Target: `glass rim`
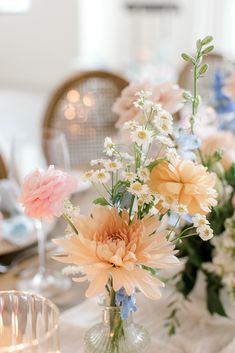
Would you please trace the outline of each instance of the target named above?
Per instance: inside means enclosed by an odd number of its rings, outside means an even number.
[[[38,339],[34,339],[32,343],[20,343],[15,345],[5,346],[0,346],[0,353],[2,352],[6,353],[6,348],[8,353],[19,352],[23,350],[24,349],[29,349],[35,347],[40,344],[51,338],[54,333],[58,330],[59,326],[59,322],[60,312],[57,306],[49,299],[42,296],[42,295],[31,292],[14,290],[7,290],[3,291],[0,291],[0,297],[5,295],[14,294],[19,295],[23,295],[40,299],[50,306],[56,314],[56,322],[53,328],[48,331],[43,338]]]

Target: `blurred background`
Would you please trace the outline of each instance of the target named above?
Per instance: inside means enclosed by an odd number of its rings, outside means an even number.
[[[98,0],[0,0],[0,127],[0,146],[5,159],[9,159],[9,148],[12,138],[23,130],[33,134],[37,132],[52,94],[62,82],[75,73],[82,70],[103,69],[118,73],[130,80],[141,80],[148,77],[156,82],[171,81],[176,82],[183,64],[180,57],[181,51],[192,52],[195,40],[208,34],[214,35],[216,52],[233,62],[235,58],[235,24],[234,20],[235,6],[234,0]]]

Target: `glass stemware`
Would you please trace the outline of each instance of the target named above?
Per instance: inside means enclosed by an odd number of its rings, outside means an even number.
[[[59,312],[56,306],[51,301],[40,296],[25,292],[9,291],[0,292],[0,353],[7,353],[11,352],[20,353],[60,353],[59,340]]]
[[[12,148],[10,175],[19,185],[21,185],[26,174],[30,172],[33,168],[38,167],[46,168],[51,164],[60,169],[64,170],[68,170],[70,165],[68,148],[65,137],[61,132],[53,129],[46,129],[40,138],[34,140],[18,138],[13,141]],[[17,288],[20,290],[27,290],[38,293],[50,298],[61,292],[69,289],[71,285],[71,280],[67,277],[63,276],[60,272],[48,270],[45,265],[46,231],[45,232],[46,224],[38,220],[33,220],[35,229],[37,234],[38,244],[39,265],[37,272],[20,278],[17,284]]]

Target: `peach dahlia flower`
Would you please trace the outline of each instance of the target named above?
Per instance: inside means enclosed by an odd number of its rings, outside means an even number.
[[[183,91],[178,85],[169,83],[163,83],[156,85],[150,83],[145,81],[146,82],[131,82],[122,92],[120,97],[116,101],[113,106],[113,111],[119,115],[119,119],[116,124],[116,127],[121,128],[126,121],[137,119],[141,116],[141,111],[132,104],[137,100],[136,93],[142,90],[152,91],[152,96],[149,97],[150,100],[157,104],[161,104],[163,109],[167,110],[169,113],[173,114],[182,108],[183,102],[182,95]]]
[[[223,149],[223,154],[221,162],[223,166],[225,171],[227,171],[230,167],[232,163],[235,163],[235,138],[234,134],[230,131],[213,131],[209,136],[205,136],[205,137],[202,141],[202,145],[201,147],[202,151],[205,156],[209,156],[211,155],[219,149]]]
[[[217,203],[216,198],[217,194],[214,188],[216,181],[215,175],[208,172],[206,168],[201,165],[195,165],[192,161],[182,160],[175,165],[173,165],[165,161],[154,167],[150,175],[149,187],[153,191],[165,197],[168,197],[174,200],[180,204],[186,205],[188,210],[189,214],[208,214],[210,206],[215,206]]]
[[[132,294],[135,286],[148,297],[152,299],[158,299],[161,295],[159,287],[164,286],[162,282],[140,266],[143,265],[150,266],[156,268],[168,268],[179,262],[174,255],[174,247],[166,238],[166,232],[158,230],[160,225],[158,219],[153,216],[149,216],[139,221],[136,217],[129,223],[129,213],[124,209],[120,216],[116,208],[95,206],[92,211],[92,216],[79,216],[76,223],[79,233],[78,235],[73,235],[69,238],[57,239],[53,241],[64,248],[65,254],[61,256],[57,256],[56,259],[62,262],[82,266],[83,277],[74,278],[74,281],[81,282],[89,279],[90,283],[85,296],[95,296],[103,292],[110,277],[112,277],[114,291],[116,291],[123,287],[129,296]]]

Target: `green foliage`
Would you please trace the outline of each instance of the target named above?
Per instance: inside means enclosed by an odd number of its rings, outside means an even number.
[[[235,188],[235,164],[233,163],[228,171],[226,172],[225,177],[228,183]]]
[[[227,218],[230,218],[233,214],[234,211],[233,206],[231,202],[231,200],[229,200],[225,202],[216,206],[213,208],[211,214],[210,212],[210,217],[209,219],[211,228],[213,229],[215,235],[219,235],[223,232],[225,228],[224,224]]]
[[[109,203],[104,197],[100,197],[96,199],[92,202],[95,204],[102,205],[100,206],[105,206],[109,205]]]
[[[227,316],[226,312],[220,299],[220,291],[222,288],[221,279],[217,276],[216,275],[207,273],[207,306],[210,313],[212,314],[216,313],[222,316]]]
[[[159,164],[165,160],[164,158],[160,158],[150,163],[147,167],[150,171],[151,172],[155,166]]]
[[[156,269],[145,265],[141,265],[141,267],[145,270],[149,271],[153,276],[156,276],[157,272],[157,270]]]
[[[183,271],[180,279],[176,285],[177,290],[183,294],[186,297],[190,294],[194,287],[196,282],[198,270],[198,267],[194,265],[191,261],[192,260],[188,260],[185,265],[184,271]]]

